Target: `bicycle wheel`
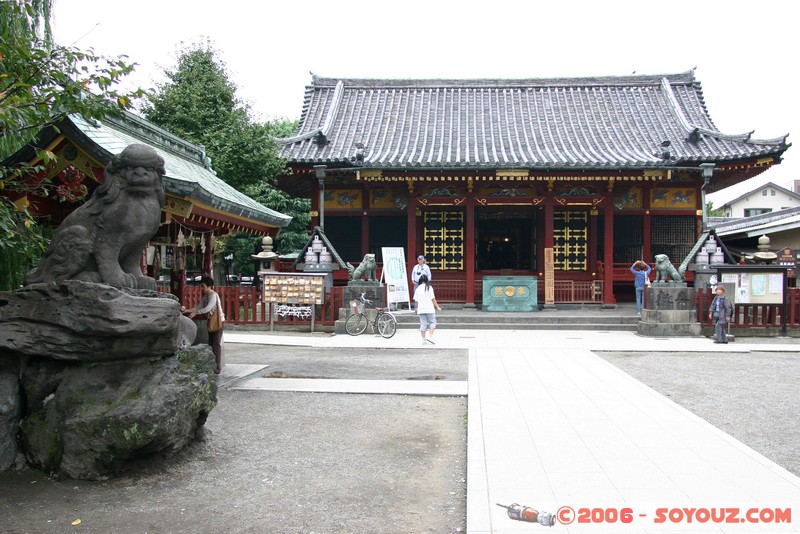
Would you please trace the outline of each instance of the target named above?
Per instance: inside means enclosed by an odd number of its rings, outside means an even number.
[[[384,338],[389,339],[396,333],[397,327],[397,323],[395,317],[390,313],[382,313],[376,320],[377,328],[380,335]]]
[[[366,316],[363,314],[355,314],[350,316],[347,320],[345,325],[345,329],[347,333],[353,336],[357,336],[361,334],[366,330],[368,321]]]

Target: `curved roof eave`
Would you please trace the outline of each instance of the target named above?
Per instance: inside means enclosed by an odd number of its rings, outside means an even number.
[[[200,151],[197,156],[203,159],[202,163],[178,154],[178,148],[171,148],[154,142],[143,135],[137,135],[111,120],[106,121],[108,124],[97,121],[88,121],[78,116],[70,116],[63,125],[76,140],[102,164],[107,164],[115,154],[131,143],[141,143],[150,145],[165,159],[167,172],[164,178],[165,190],[170,193],[189,197],[228,213],[268,225],[283,228],[290,224],[292,217],[266,207],[235,189],[216,176],[206,163],[203,149],[191,144],[131,114],[126,114],[125,119],[132,121],[135,128],[145,128],[159,134],[163,133],[169,136],[172,143],[181,143],[180,150],[196,149]]]

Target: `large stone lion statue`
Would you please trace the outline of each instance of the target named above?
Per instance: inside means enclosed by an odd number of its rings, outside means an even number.
[[[368,253],[364,257],[361,263],[355,268],[349,279],[355,281],[360,280],[362,276],[366,276],[366,281],[373,281],[377,280],[376,272],[377,272],[375,257],[375,254]]]
[[[668,277],[672,279],[672,281],[679,282],[683,281],[683,278],[680,272],[675,268],[666,254],[657,254],[655,257],[656,282],[669,282]]]
[[[96,190],[90,200],[70,214],[59,227],[39,266],[28,273],[25,279],[25,285],[46,282],[58,282],[72,279],[106,284],[121,288],[156,289],[155,279],[143,276],[140,265],[142,251],[159,228],[162,208],[165,201],[162,178],[165,172],[164,161],[150,146],[132,144],[112,158],[105,172],[105,181]]]

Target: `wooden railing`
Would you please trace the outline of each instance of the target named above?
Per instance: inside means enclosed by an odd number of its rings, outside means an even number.
[[[218,286],[214,288],[220,296],[227,321],[231,324],[241,324],[264,325],[269,324],[268,308],[260,300],[261,293],[251,286]],[[782,305],[736,304],[731,328],[755,328],[774,329],[782,327]],[[561,281],[555,283],[556,303],[597,303],[603,301],[603,287],[601,281]],[[315,306],[315,324],[333,326],[337,317],[338,309],[342,307],[342,286],[334,286],[322,306]],[[440,303],[464,303],[466,298],[466,280],[437,280],[434,285]],[[788,288],[786,316],[788,328],[800,328],[800,288]],[[699,290],[694,293],[695,304],[698,319],[704,327],[713,327],[712,321],[708,319],[708,309],[713,298],[712,290]],[[188,308],[194,307],[202,297],[200,286],[186,286],[182,304]],[[303,327],[310,324],[310,319],[275,316],[274,324]],[[475,283],[475,302],[481,302],[482,292],[482,282],[478,279]],[[542,297],[540,287],[540,302]]]
[[[261,302],[261,292],[252,286],[216,286],[215,290],[219,295],[226,318],[226,322],[230,324],[239,324],[266,325],[270,324],[269,306]],[[337,318],[338,308],[342,306],[342,287],[333,287],[322,305],[315,306],[315,324],[329,326],[333,326]],[[188,308],[194,307],[202,298],[200,286],[186,286],[184,292],[184,300],[181,304]],[[294,317],[283,317],[276,315],[273,321],[275,325],[305,326],[310,324],[311,320]]]
[[[555,303],[603,303],[603,282],[598,280],[584,281],[562,280],[556,280],[554,283]]]
[[[783,321],[781,315],[783,305],[750,304],[734,304],[734,317],[731,323],[731,328],[752,328],[775,329],[782,328]],[[800,288],[789,288],[787,298],[786,316],[787,328],[800,328]],[[713,321],[708,318],[708,311],[714,296],[711,289],[695,291],[694,296],[698,319],[704,327],[713,327]]]

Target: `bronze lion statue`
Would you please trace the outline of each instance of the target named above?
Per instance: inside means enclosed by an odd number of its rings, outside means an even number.
[[[669,282],[668,277],[672,279],[672,281],[679,282],[683,281],[683,278],[680,272],[675,268],[666,254],[658,254],[653,257],[655,258],[656,282]]]
[[[26,274],[25,284],[56,282],[72,279],[106,284],[121,288],[156,289],[155,280],[143,275],[140,266],[142,251],[159,228],[162,210],[165,200],[162,178],[165,173],[164,160],[150,147],[134,143],[112,158],[105,171],[105,180],[86,203],[67,216],[56,232],[39,266]]]
[[[373,281],[377,279],[376,273],[377,269],[375,258],[375,254],[368,253],[364,257],[361,263],[355,268],[350,277],[350,280],[360,280],[362,276],[365,276],[367,281]]]

